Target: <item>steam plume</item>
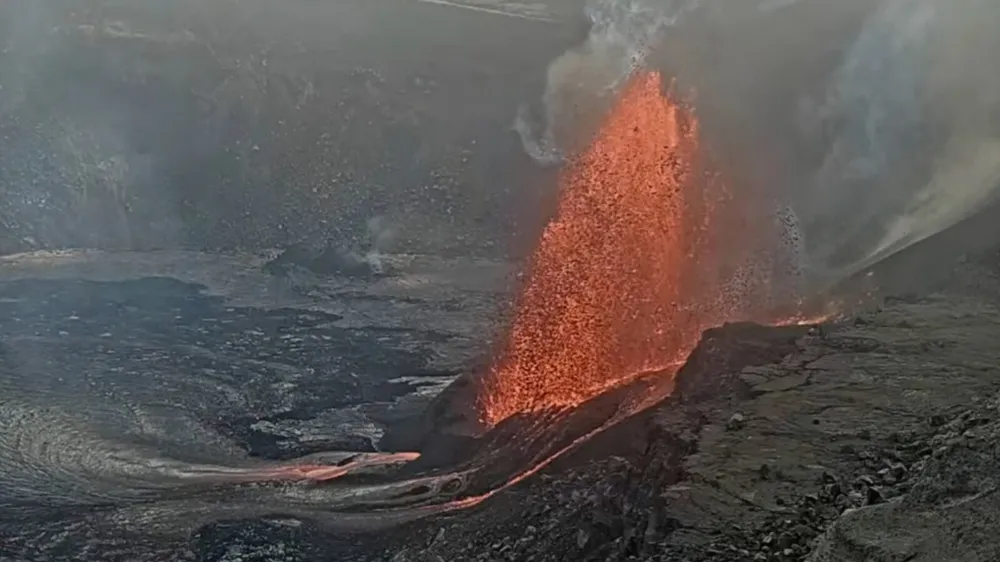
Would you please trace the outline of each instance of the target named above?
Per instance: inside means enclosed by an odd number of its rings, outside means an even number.
[[[595,117],[635,68],[643,65],[657,36],[665,29],[676,24],[684,15],[697,7],[700,0],[588,0],[584,10],[591,23],[591,30],[584,43],[555,59],[548,68],[546,87],[542,100],[542,125],[534,126],[528,107],[522,107],[513,126],[520,135],[526,152],[539,163],[548,165],[561,162],[565,153],[589,126],[593,126]]]
[[[820,243],[810,249],[814,261],[834,280],[852,274],[965,219],[994,198],[1000,178],[1000,140],[989,122],[997,107],[996,93],[983,97],[982,92],[995,91],[996,84],[983,83],[984,47],[997,46],[997,33],[976,21],[997,16],[996,6],[979,0],[970,0],[946,5],[928,0],[887,0],[868,18],[831,84],[827,120],[840,122],[829,152],[802,200],[808,208],[810,239]]]

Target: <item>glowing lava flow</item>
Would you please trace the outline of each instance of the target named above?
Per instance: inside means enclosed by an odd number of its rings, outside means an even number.
[[[661,91],[661,75],[649,72],[634,76],[589,147],[566,167],[556,216],[545,229],[530,265],[507,342],[485,380],[480,402],[483,421],[491,426],[515,414],[576,406],[606,390],[629,381],[628,374],[684,361],[704,330],[727,321],[752,318],[768,307],[775,261],[766,257],[765,248],[774,247],[773,220],[753,221],[753,213],[736,206],[731,195],[701,158],[698,123],[690,109]]]

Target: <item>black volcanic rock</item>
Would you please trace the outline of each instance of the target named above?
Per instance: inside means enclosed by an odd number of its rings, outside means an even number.
[[[994,376],[966,361],[996,358],[994,306],[983,309],[981,300],[945,296],[889,304],[862,326],[843,325],[811,332],[807,327],[774,328],[734,324],[707,332],[678,377],[674,395],[656,407],[603,432],[541,474],[475,508],[444,519],[415,523],[381,538],[385,554],[373,557],[354,549],[348,560],[526,560],[536,561],[619,560],[707,562],[803,561],[820,542],[831,556],[814,562],[868,560],[845,552],[897,552],[890,541],[872,547],[872,536],[884,536],[887,528],[904,541],[918,539],[897,522],[920,514],[903,510],[908,502],[968,498],[971,510],[990,506],[989,485],[995,471],[984,462],[994,444],[988,424],[946,421],[937,428],[945,435],[932,442],[926,435],[928,416],[1000,389]],[[918,345],[928,336],[900,325],[935,325],[961,339],[960,348]],[[739,374],[745,370],[783,381],[795,376],[796,384],[763,384],[753,393]],[[1000,526],[986,516],[978,522],[950,519],[981,538],[979,529],[997,536]],[[920,450],[936,455],[937,476],[920,477]],[[986,552],[996,541],[960,545],[941,540],[956,552]],[[748,421],[741,431],[726,431],[727,420],[738,410]],[[916,540],[906,553],[934,552],[929,542]],[[862,491],[844,489],[861,476],[872,480]],[[941,361],[953,365],[944,387],[937,366]],[[878,474],[882,470],[897,481],[889,485]],[[970,453],[962,435],[982,452]],[[441,540],[420,539],[440,531]],[[876,346],[855,345],[870,339]],[[906,499],[910,487],[919,495]],[[917,560],[941,560],[928,555]]]
[[[786,355],[797,349],[796,339],[808,334],[809,326],[767,327],[751,323],[735,323],[707,330],[699,343],[677,375],[675,391],[685,401],[702,401],[725,395],[733,388],[742,388],[743,384],[736,379],[744,368],[777,363]]]

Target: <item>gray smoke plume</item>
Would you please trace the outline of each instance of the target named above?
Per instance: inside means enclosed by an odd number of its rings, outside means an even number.
[[[840,68],[834,74],[821,117],[835,133],[830,147],[808,190],[799,197],[808,223],[814,230],[811,239],[821,241],[824,246],[811,248],[815,261],[829,267],[839,259],[853,261],[884,223],[887,215],[898,212],[910,196],[909,190],[878,188],[892,181],[909,182],[914,178],[900,178],[898,173],[911,155],[910,142],[920,137],[923,121],[919,88],[923,80],[926,38],[936,13],[935,3],[892,0],[867,20]],[[846,248],[853,243],[857,248]]]
[[[810,248],[812,261],[832,281],[855,273],[970,216],[995,196],[1000,180],[1000,139],[989,123],[997,108],[995,71],[983,73],[990,66],[982,47],[997,46],[997,33],[976,20],[989,20],[999,12],[993,4],[977,0],[944,4],[927,0],[887,0],[869,17],[832,81],[824,118],[839,125],[824,162],[801,198],[812,240],[818,242]]]
[[[546,87],[542,100],[541,124],[536,124],[527,107],[522,107],[515,121],[514,129],[520,135],[526,152],[540,164],[548,165],[561,162],[565,153],[586,134],[588,127],[625,79],[638,67],[643,66],[655,41],[665,29],[674,25],[698,6],[700,0],[588,0],[584,11],[591,24],[589,35],[583,44],[566,52],[551,63],[548,69]]]

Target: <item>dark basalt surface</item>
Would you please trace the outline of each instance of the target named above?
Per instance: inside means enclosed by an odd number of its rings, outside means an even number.
[[[227,533],[244,538],[243,522],[297,540],[312,525],[302,512],[324,508],[323,494],[332,493],[330,506],[337,505],[338,488],[313,487],[319,499],[296,504],[296,485],[227,483],[225,477],[200,484],[187,483],[176,472],[206,467],[266,468],[280,461],[329,450],[343,454],[314,462],[350,462],[351,454],[386,450],[384,431],[415,424],[432,396],[457,376],[456,366],[477,355],[468,331],[481,334],[505,267],[490,262],[397,256],[393,275],[374,280],[339,276],[291,280],[270,277],[259,268],[266,260],[184,253],[116,254],[73,252],[4,257],[0,274],[0,444],[0,560],[184,560],[225,547]],[[377,472],[347,479],[354,483],[383,481]],[[308,545],[303,552],[327,552]],[[399,326],[401,312],[409,327]]]
[[[420,408],[385,422],[385,440],[349,441],[350,423],[322,422],[351,403],[386,401],[412,390],[391,381],[408,369],[427,377],[430,352],[448,343],[423,332],[336,327],[336,315],[299,309],[232,306],[191,284],[164,278],[111,282],[33,279],[1,285],[5,432],[0,443],[19,439],[23,449],[2,449],[6,476],[15,475],[14,495],[7,489],[0,521],[0,560],[354,560],[363,561],[512,560],[858,561],[903,555],[932,562],[946,543],[972,560],[987,560],[997,530],[989,517],[996,412],[990,397],[997,392],[996,307],[964,284],[947,293],[887,301],[883,307],[832,326],[772,328],[738,323],[709,331],[677,377],[674,394],[658,405],[620,422],[563,455],[539,473],[469,509],[412,511],[491,490],[613,415],[623,397],[640,395],[656,374],[617,395],[609,394],[550,424],[514,419],[478,439],[448,412],[472,393],[471,374]],[[396,473],[351,477],[337,484],[317,486],[250,485],[130,490],[123,482],[92,477],[118,443],[196,462],[258,462],[333,447],[362,451],[395,436],[428,452],[428,459]],[[288,497],[341,490],[439,474],[440,492],[411,486],[393,493],[407,508],[373,512],[362,505],[305,512]],[[9,463],[15,450],[32,452],[33,472]],[[49,406],[26,418],[22,410],[40,396]],[[943,530],[929,529],[914,509],[940,519]],[[982,289],[992,269],[966,270]],[[971,542],[941,536],[965,528]],[[340,438],[300,431],[324,426]],[[456,468],[475,470],[448,484]],[[58,454],[33,446],[48,439]],[[908,533],[906,524],[926,529],[923,534]],[[410,437],[399,437],[399,427],[411,427]]]
[[[322,410],[372,402],[384,402],[399,394],[402,383],[389,382],[409,373],[423,373],[430,348],[421,349],[411,334],[388,331],[343,329],[329,325],[338,319],[335,315],[289,309],[266,310],[226,306],[221,299],[203,295],[196,286],[165,278],[111,283],[80,281],[24,281],[0,285],[0,335],[2,339],[6,395],[17,394],[17,377],[112,379],[104,382],[109,390],[116,387],[115,377],[141,376],[171,386],[185,384],[185,379],[207,377],[216,384],[239,388],[245,402],[239,405],[215,402],[203,411],[193,412],[203,421],[240,443],[253,457],[282,458],[328,449],[372,449],[373,443],[351,439],[345,443],[323,439],[290,449],[251,427],[254,423],[315,417]]]
[[[995,306],[950,294],[893,303],[844,325],[817,330],[731,326],[709,332],[679,377],[677,393],[662,404],[609,430],[539,476],[466,513],[401,529],[399,542],[378,542],[386,551],[373,557],[373,542],[351,552],[356,560],[432,561],[440,559],[485,560],[816,561],[991,559],[999,526],[993,510],[996,413],[992,397],[999,387],[990,339],[996,335]],[[935,530],[929,521],[940,521],[945,527]],[[956,512],[954,502],[970,504]]]

